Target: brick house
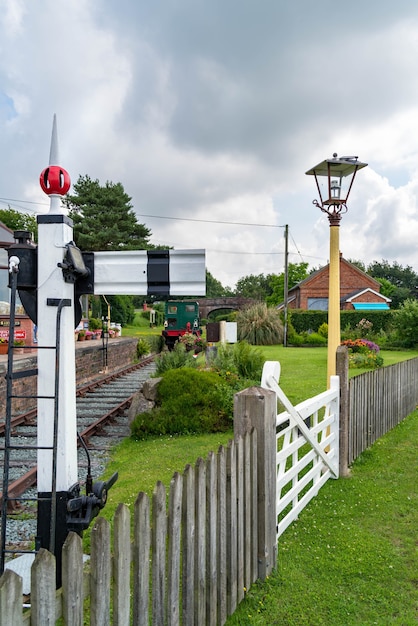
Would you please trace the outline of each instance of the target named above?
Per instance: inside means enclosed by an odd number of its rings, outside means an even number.
[[[390,299],[380,294],[380,283],[340,256],[340,310],[378,310],[389,309]],[[309,277],[299,283],[288,292],[288,309],[319,310],[328,310],[329,264],[309,275]]]

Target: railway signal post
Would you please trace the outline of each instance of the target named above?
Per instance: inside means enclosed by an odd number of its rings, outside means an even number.
[[[92,519],[105,504],[107,490],[117,480],[117,474],[107,482],[86,480],[86,494],[82,495],[78,480],[74,330],[82,317],[78,298],[83,294],[108,295],[205,296],[206,275],[204,250],[150,250],[82,253],[73,242],[73,223],[62,208],[62,199],[69,190],[71,184],[69,175],[59,164],[56,119],[54,115],[49,165],[40,175],[40,185],[50,199],[50,209],[47,214],[38,216],[38,246],[33,251],[13,249],[14,256],[21,254],[21,265],[37,266],[37,276],[18,288],[22,303],[27,313],[38,328],[38,380],[37,475],[38,509],[36,549],[45,548],[55,554],[57,563],[57,586],[61,581],[61,552],[69,530],[81,532],[88,527]]]
[[[67,534],[66,524],[68,489],[78,481],[75,382],[75,361],[74,340],[71,345],[68,339],[74,335],[74,283],[66,282],[60,269],[67,244],[73,240],[72,222],[61,209],[61,200],[70,188],[70,176],[59,164],[56,118],[54,116],[49,165],[40,175],[41,187],[51,200],[49,213],[37,217],[38,228],[37,281],[38,371],[38,423],[37,432],[38,458],[37,481],[38,499],[37,546],[46,548],[58,556],[57,573],[60,568],[60,553]]]

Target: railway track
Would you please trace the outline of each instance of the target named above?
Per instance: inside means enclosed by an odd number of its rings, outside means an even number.
[[[127,419],[127,412],[133,397],[155,370],[154,357],[151,356],[132,366],[81,387],[77,391],[76,409],[77,413],[77,429],[89,451],[93,479],[99,477],[105,468],[111,448],[119,441],[131,433]],[[33,440],[33,449],[22,451],[11,460],[9,472],[9,512],[23,513],[25,509],[21,500],[23,495],[36,498],[36,494],[33,488],[36,483],[36,430],[36,409],[12,418],[12,430],[13,444],[18,445],[24,442],[26,446]],[[80,483],[84,483],[84,476],[88,462],[84,446],[79,442],[78,462]],[[0,438],[4,437],[4,423],[0,423]],[[0,465],[0,481],[2,481],[3,463]],[[0,445],[0,455],[5,447]],[[0,493],[0,504],[2,498]],[[30,509],[30,505],[25,505]]]

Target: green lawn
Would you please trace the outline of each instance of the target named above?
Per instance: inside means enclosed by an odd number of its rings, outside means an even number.
[[[137,313],[135,317],[134,323],[130,325],[123,326],[123,336],[128,336],[140,338],[146,338],[152,336],[156,336],[161,335],[163,328],[162,326],[158,327],[151,327],[148,321],[141,317]]]
[[[266,360],[279,361],[281,365],[280,385],[291,401],[295,404],[319,393],[326,389],[327,369],[327,347],[303,348],[285,347],[281,346],[264,346],[260,348],[265,356]],[[385,366],[401,361],[413,358],[418,356],[418,351],[387,351],[383,350],[379,353],[383,358]],[[362,369],[349,369],[349,377],[358,375],[368,370]]]
[[[278,567],[266,582],[254,585],[236,612],[227,622],[227,626],[262,625],[298,626],[303,625],[348,626],[412,626],[418,624],[418,554],[417,549],[418,503],[417,477],[418,467],[418,413],[417,411],[361,455],[353,465],[351,478],[328,482],[295,522],[284,533],[278,544]]]

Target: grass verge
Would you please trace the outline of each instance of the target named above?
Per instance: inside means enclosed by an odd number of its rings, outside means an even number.
[[[333,626],[366,626],[376,624],[380,626],[413,626],[418,622],[418,556],[417,552],[418,502],[417,480],[418,416],[417,411],[361,455],[354,464],[350,478],[330,481],[323,487],[317,496],[283,535],[278,545],[278,567],[266,582],[254,585],[236,612],[227,622],[227,626],[264,625],[299,626],[303,624]]]

